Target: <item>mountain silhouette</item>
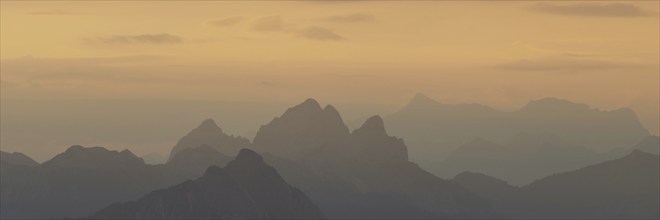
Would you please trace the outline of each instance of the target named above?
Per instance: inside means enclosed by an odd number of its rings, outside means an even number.
[[[648,136],[639,142],[639,143],[632,147],[633,150],[638,150],[658,155],[660,154],[660,137],[656,136]]]
[[[599,153],[581,146],[575,146],[552,134],[540,134],[536,135],[521,133],[506,141],[504,146],[484,139],[478,138],[459,147],[445,160],[436,172],[444,176],[451,176],[466,171],[473,171],[499,177],[514,185],[524,185],[546,176],[557,173],[577,169],[595,163],[613,159],[611,154]]]
[[[153,152],[140,156],[142,157],[146,164],[154,165],[163,164],[167,161],[167,158],[165,158],[160,154]]]
[[[261,126],[256,135],[253,142],[253,148],[259,152],[267,152],[280,157],[299,160],[308,156],[321,145],[345,145],[341,142],[347,140],[350,133],[339,114],[333,106],[328,105],[323,109],[315,99],[308,99],[302,103],[286,110],[282,116],[274,118],[271,122],[266,125]]]
[[[8,173],[2,172],[0,218],[60,218],[84,216],[113,202],[132,199],[158,187],[168,184],[162,177],[161,171],[157,167],[144,164],[143,160],[127,150],[121,151],[111,151],[101,147],[86,148],[78,145],[69,148],[64,152],[45,162],[22,172]]]
[[[493,205],[496,212],[501,214],[501,218],[545,219],[660,219],[660,212],[658,208],[660,204],[660,188],[660,156],[635,150],[629,154],[620,158],[549,176],[522,187],[513,187],[500,180],[481,174],[463,173],[455,177],[454,180],[472,191],[488,199]]]
[[[287,184],[272,167],[268,166],[258,154],[250,150],[243,149],[233,161],[229,162],[225,168],[214,166],[209,167],[202,177],[167,188],[154,191],[135,201],[114,204],[97,212],[90,218],[111,219],[168,219],[172,218],[181,219],[194,219],[198,218],[213,219],[317,219],[324,218],[319,210],[303,192]]]
[[[548,218],[620,218],[624,219],[641,218],[660,218],[660,197],[660,156],[635,150],[628,155],[619,159],[608,161],[569,172],[549,176],[534,182],[523,188],[525,196],[523,203],[528,204],[517,208],[524,213],[523,217],[540,216]]]
[[[447,157],[458,147],[478,137],[502,144],[508,139],[522,132],[533,134],[551,133],[577,146],[581,146],[601,152],[634,145],[641,139],[650,134],[641,124],[633,111],[625,108],[609,111],[605,111],[592,108],[584,104],[575,103],[555,98],[547,98],[531,101],[519,110],[508,112],[496,110],[486,106],[475,104],[459,104],[455,105],[445,104],[433,100],[422,94],[417,94],[408,104],[399,111],[384,118],[388,125],[388,130],[394,135],[403,138],[408,145],[411,159],[434,172],[443,166],[433,162]]]
[[[433,218],[444,217],[470,217],[487,215],[489,209],[488,204],[482,199],[472,194],[457,184],[439,178],[425,171],[415,164],[408,161],[407,150],[403,140],[387,135],[382,117],[376,116],[370,118],[359,128],[350,133],[335,109],[329,105],[322,109],[316,100],[309,99],[301,104],[287,110],[283,115],[272,120],[268,125],[262,126],[254,140],[254,150],[290,160],[325,176],[331,176],[351,185],[349,188],[357,189],[362,194],[379,197],[382,205],[379,210],[393,209],[392,204],[405,204],[408,210],[417,209],[419,213],[429,213]],[[329,218],[347,218],[356,217],[336,209],[325,212]],[[401,212],[391,218],[417,218],[421,216],[406,215]],[[322,209],[337,206],[337,204],[319,203]],[[311,199],[316,200],[321,193],[310,193]],[[303,190],[322,186],[306,186]],[[361,200],[368,200],[365,195]]]
[[[2,151],[0,151],[0,163],[3,164],[8,164],[22,166],[36,166],[40,164],[38,163],[24,154],[23,154],[19,152],[10,153]]]
[[[196,178],[201,176],[209,166],[213,166],[224,167],[227,163],[233,159],[233,158],[217,151],[217,149],[205,144],[198,147],[185,148],[173,155],[170,160],[164,166],[164,171],[167,178],[172,180],[168,182],[176,183]]]
[[[170,161],[174,155],[184,149],[198,147],[202,145],[207,145],[216,149],[217,151],[227,155],[233,156],[237,154],[240,149],[250,146],[249,140],[241,137],[236,137],[225,134],[221,128],[211,119],[205,119],[200,125],[185,136],[181,138],[178,142],[172,149],[170,155]]]

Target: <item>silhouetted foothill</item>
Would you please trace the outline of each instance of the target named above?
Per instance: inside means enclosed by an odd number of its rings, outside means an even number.
[[[639,143],[632,147],[633,150],[640,150],[645,152],[654,154],[659,155],[660,153],[660,137],[656,136],[648,136],[639,142]]]
[[[286,183],[273,168],[264,163],[260,155],[251,150],[243,149],[234,160],[224,168],[213,166],[208,167],[202,177],[167,188],[154,191],[135,201],[114,204],[95,213],[91,218],[108,219],[182,218],[187,219],[203,218],[208,219],[323,219],[324,215],[320,211],[304,193]]]
[[[24,166],[36,166],[40,164],[38,163],[29,157],[22,153],[18,152],[10,153],[2,151],[0,151],[0,163]]]

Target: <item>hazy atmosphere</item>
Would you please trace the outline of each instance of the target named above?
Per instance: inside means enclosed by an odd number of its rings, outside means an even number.
[[[578,169],[616,159],[607,166],[636,167],[631,161],[657,161],[652,155],[630,153],[631,149],[654,149],[660,130],[660,7],[659,1],[203,1],[1,1],[0,6],[0,147],[3,152],[21,152],[40,166],[64,163],[66,154],[79,150],[81,156],[113,150],[143,158],[147,164],[163,164],[142,169],[138,175],[169,175],[142,189],[121,189],[127,196],[107,197],[84,194],[96,202],[77,210],[48,207],[42,216],[15,212],[28,203],[4,203],[5,218],[51,218],[81,216],[98,211],[94,216],[115,218],[137,208],[128,203],[100,210],[112,202],[134,201],[149,205],[156,198],[179,195],[181,188],[171,188],[141,199],[146,192],[195,178],[200,187],[214,184],[227,174],[237,182],[250,181],[234,174],[271,165],[283,176],[276,181],[278,187],[298,186],[304,201],[288,198],[273,203],[301,205],[306,213],[280,213],[279,217],[382,218],[368,211],[351,209],[334,203],[341,200],[318,190],[313,181],[326,182],[330,177],[311,180],[303,170],[290,170],[284,159],[333,170],[346,176],[347,183],[364,176],[354,195],[371,191],[388,192],[400,186],[375,184],[387,180],[377,171],[346,171],[341,162],[318,165],[331,160],[313,156],[320,152],[336,158],[356,158],[372,152],[400,164],[415,163],[422,168],[406,165],[406,180],[452,179],[483,198],[524,194],[517,191],[519,186],[550,193],[550,186],[563,178],[552,174],[573,171],[591,177],[600,168]],[[534,217],[534,208],[549,210],[545,204],[519,211],[528,195],[496,205],[496,216],[470,197],[469,215],[434,204],[381,200],[390,194],[359,197],[354,204],[369,204],[370,210],[398,207],[391,216],[415,218],[507,216]],[[187,148],[218,153],[211,168],[206,164],[183,168],[176,165],[176,155],[198,155]],[[481,173],[505,180],[510,186],[483,191],[472,181],[492,183]],[[433,186],[406,186],[400,193],[415,199],[436,190]],[[593,216],[583,213],[556,211],[543,218]],[[141,217],[168,218],[154,213],[137,213]],[[618,213],[606,217],[624,218],[640,216]],[[347,147],[318,150],[310,145]],[[379,150],[365,143],[378,139]],[[144,165],[127,158],[120,163]],[[235,214],[254,219],[253,213]]]
[[[117,149],[129,147],[137,152],[163,151],[152,145],[172,146],[179,137],[170,135],[166,128],[180,125],[178,132],[191,128],[199,120],[213,117],[223,124],[243,111],[228,110],[224,115],[188,111],[185,106],[209,105],[213,102],[241,102],[279,106],[278,110],[255,109],[253,114],[263,114],[261,121],[251,123],[253,127],[222,126],[233,134],[244,135],[281,112],[282,108],[311,97],[345,110],[345,121],[357,120],[368,115],[392,113],[402,107],[417,93],[423,93],[443,103],[477,103],[503,110],[518,109],[531,100],[547,97],[555,97],[589,104],[593,107],[606,110],[627,107],[634,109],[644,126],[654,134],[659,132],[659,28],[658,2],[590,3],[516,2],[256,2],[158,2],[25,2],[3,1],[1,10],[2,40],[2,149],[24,151],[43,161],[72,143],[94,143]],[[70,129],[83,129],[77,120],[91,116],[96,124],[115,128],[95,128],[112,133],[150,130],[150,136],[135,140],[124,137],[87,136],[91,140],[70,139],[60,133]],[[131,111],[120,119],[113,115],[133,109],[149,108],[150,101],[172,106],[164,111]],[[120,112],[98,107],[111,102],[125,103]],[[183,124],[176,124],[177,114],[192,118]],[[22,138],[25,127],[34,129],[28,140]],[[66,126],[53,132],[52,127]]]

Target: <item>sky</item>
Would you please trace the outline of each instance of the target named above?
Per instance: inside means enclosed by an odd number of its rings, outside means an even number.
[[[347,109],[349,120],[371,113],[390,113],[401,107],[416,93],[423,93],[443,103],[479,103],[503,110],[516,110],[531,100],[547,97],[556,97],[606,110],[628,107],[634,110],[644,125],[654,134],[660,133],[660,25],[658,1],[561,1],[557,2],[527,1],[498,2],[478,1],[248,1],[164,1],[158,2],[93,1],[0,1],[0,59],[1,63],[0,98],[5,116],[2,124],[5,129],[15,128],[22,120],[7,120],[13,118],[30,117],[26,112],[45,112],[49,107],[47,103],[59,103],[61,111],[67,112],[66,103],[75,102],[101,103],[105,101],[221,102],[279,103],[283,106],[298,103],[309,97]],[[2,149],[20,150],[18,141],[10,141],[12,132],[2,132]],[[107,124],[117,121],[100,118],[96,123]],[[133,115],[125,120],[140,121],[141,115]],[[267,117],[275,117],[279,112],[269,111]],[[22,105],[7,104],[28,101],[33,103]],[[51,128],[65,122],[52,121]],[[172,138],[163,143],[173,145]]]

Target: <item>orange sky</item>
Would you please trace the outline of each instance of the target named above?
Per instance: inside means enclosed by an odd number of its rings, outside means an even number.
[[[406,1],[320,2],[285,1],[267,2],[211,1],[191,2],[124,2],[102,1],[80,2],[1,1],[0,57],[2,61],[1,98],[6,100],[37,99],[134,99],[292,101],[315,97],[326,103],[366,103],[399,106],[419,91],[445,103],[477,102],[505,110],[518,108],[530,100],[551,96],[589,104],[600,109],[631,107],[636,111],[647,128],[657,135],[660,131],[659,62],[659,3],[655,1],[596,2],[563,1],[559,2],[516,1],[512,2]]]

